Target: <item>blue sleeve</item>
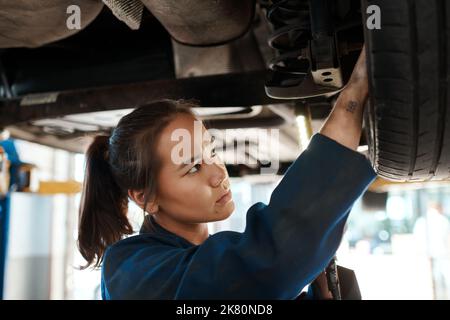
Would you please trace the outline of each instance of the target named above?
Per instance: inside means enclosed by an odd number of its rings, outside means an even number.
[[[325,268],[340,244],[346,219],[355,200],[361,195],[376,176],[367,159],[362,155],[320,134],[315,134],[308,147],[289,168],[280,182],[273,192],[267,205],[261,202],[254,204],[247,212],[246,230],[242,233],[227,231],[217,233],[211,236],[200,245],[189,249],[179,249],[157,258],[159,271],[139,275],[140,281],[157,277],[161,279],[158,285],[173,288],[175,299],[294,299],[300,294],[301,290],[317,276]]]

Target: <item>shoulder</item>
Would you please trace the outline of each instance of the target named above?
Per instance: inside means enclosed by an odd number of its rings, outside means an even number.
[[[119,263],[124,260],[132,258],[138,253],[144,251],[148,255],[161,253],[169,250],[178,248],[177,243],[172,239],[151,234],[140,234],[123,239],[108,247],[104,255],[104,264],[108,265],[115,264],[115,262]]]
[[[186,249],[179,247],[176,242],[170,238],[147,234],[140,234],[119,241],[113,245],[109,246],[105,253],[102,265],[102,284],[107,294],[111,299],[150,298],[155,294],[158,296],[164,296],[173,290],[165,292],[153,291],[152,295],[148,291],[149,287],[158,288],[164,285],[160,282],[168,277],[165,276],[170,270],[174,270],[180,259],[184,254]]]

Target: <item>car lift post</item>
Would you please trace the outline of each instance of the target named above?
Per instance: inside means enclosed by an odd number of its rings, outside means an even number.
[[[7,139],[5,140],[0,140],[0,146],[4,151],[10,164],[7,173],[10,178],[8,179],[7,192],[0,196],[0,300],[3,300],[4,296],[4,291],[5,277],[9,230],[10,210],[10,192],[13,186],[17,186],[17,171],[22,163],[19,158],[13,139]]]
[[[0,199],[0,300],[3,300],[3,295],[5,275],[5,271],[7,251],[8,230],[9,224],[9,218],[10,198],[9,194]]]

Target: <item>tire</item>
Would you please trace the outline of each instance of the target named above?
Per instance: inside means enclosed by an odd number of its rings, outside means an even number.
[[[364,26],[364,31],[369,78],[370,96],[365,117],[366,136],[369,146],[369,155],[374,168],[379,175],[390,180],[411,181],[450,180],[450,104],[449,100],[450,88],[448,79],[450,66],[449,58],[450,52],[450,0],[403,0],[399,1],[385,0],[362,0],[363,22],[367,21],[366,7],[373,4],[379,6],[381,14],[381,29],[370,30]]]

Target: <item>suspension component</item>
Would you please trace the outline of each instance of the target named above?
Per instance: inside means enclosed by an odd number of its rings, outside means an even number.
[[[278,54],[269,63],[269,71],[265,86],[267,95],[274,98],[283,99],[295,99],[323,95],[332,95],[339,91],[343,84],[339,66],[338,53],[328,0],[273,0],[260,5],[266,9],[266,17],[273,27],[273,33],[269,36],[268,43]]]

